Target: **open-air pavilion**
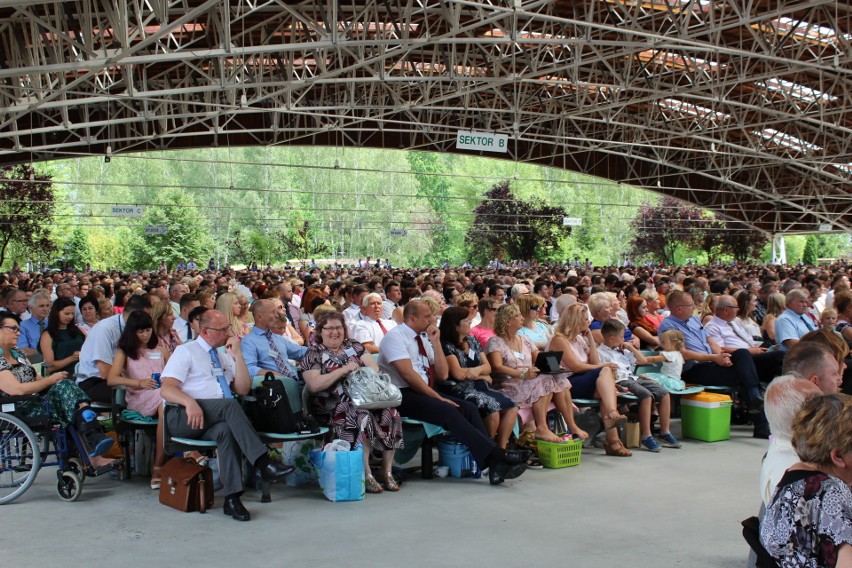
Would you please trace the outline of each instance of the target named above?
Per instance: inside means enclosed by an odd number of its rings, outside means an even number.
[[[0,0],[0,164],[130,152],[251,145],[330,145],[456,152],[459,132],[504,136],[506,152],[482,154],[548,165],[628,183],[679,198],[772,235],[852,230],[852,112],[852,8],[840,0],[592,0],[585,2],[558,0],[174,1]]]

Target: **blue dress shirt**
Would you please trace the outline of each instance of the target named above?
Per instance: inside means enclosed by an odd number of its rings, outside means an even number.
[[[241,347],[244,360],[252,377],[258,375],[260,369],[278,369],[283,372],[270,354],[268,339],[265,335],[266,331],[254,326],[250,332],[241,339]],[[280,335],[272,334],[272,340],[279,353],[287,361],[287,366],[293,377],[298,376],[297,370],[289,361],[290,359],[300,361],[307,352],[307,348],[300,346]]]

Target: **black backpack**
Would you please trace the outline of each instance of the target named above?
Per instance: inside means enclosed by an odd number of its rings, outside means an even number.
[[[251,403],[247,409],[247,413],[257,431],[270,433],[287,434],[293,433],[306,434],[318,433],[319,429],[315,421],[310,417],[305,417],[301,411],[294,413],[290,404],[285,385],[271,373],[266,373],[262,382],[253,391],[255,401]]]

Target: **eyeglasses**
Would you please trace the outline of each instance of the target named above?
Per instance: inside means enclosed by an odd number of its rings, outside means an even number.
[[[340,326],[332,326],[334,327],[325,326],[324,328],[323,326],[323,331],[336,332],[342,331],[344,327]]]
[[[11,331],[13,332],[11,333],[19,333],[21,329],[17,326],[0,326],[0,329],[7,329]]]
[[[204,329],[214,331],[220,333],[224,333],[226,332],[233,333],[233,327],[229,325],[230,326],[228,326],[224,328],[212,328],[208,327]]]
[[[695,306],[694,302],[690,304],[685,304],[674,306],[676,308],[682,308],[687,307],[691,309],[693,309]]]
[[[540,306],[538,305],[530,305],[529,309],[532,310],[538,310]]]

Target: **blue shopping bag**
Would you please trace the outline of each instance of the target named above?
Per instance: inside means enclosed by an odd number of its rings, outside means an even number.
[[[362,446],[358,445],[354,450],[344,451],[312,450],[309,455],[311,462],[317,470],[320,486],[326,498],[333,502],[344,501],[356,501],[364,499],[365,491],[364,459]]]

